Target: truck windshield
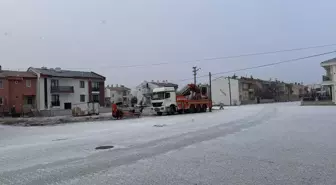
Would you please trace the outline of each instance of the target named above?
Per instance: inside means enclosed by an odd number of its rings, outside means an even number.
[[[153,93],[152,96],[152,100],[160,100],[165,99],[165,92],[155,92],[157,93]]]

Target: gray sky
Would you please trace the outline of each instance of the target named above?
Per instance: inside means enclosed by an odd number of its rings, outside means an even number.
[[[201,62],[181,63],[177,62],[207,58],[241,54],[303,47],[335,43],[336,24],[332,21],[336,14],[336,1],[332,0],[272,0],[172,0],[72,0],[0,0],[0,57],[2,68],[17,69],[25,69],[30,66],[39,67],[60,67],[64,69],[91,70],[106,76],[109,84],[124,84],[131,87],[140,83],[144,80],[166,80],[173,81],[192,77],[191,68],[194,64],[201,67],[199,74],[204,75],[210,71],[214,73],[285,60],[335,50],[336,47],[330,47],[285,53],[230,59]],[[292,63],[240,72],[236,75],[247,75],[266,79],[275,78],[286,81],[311,83],[319,82],[324,71],[319,64],[323,60],[336,57],[336,54],[330,55]],[[160,62],[169,62],[173,64],[147,67],[125,68],[112,68],[114,66],[158,63]],[[198,79],[202,81],[207,79]]]

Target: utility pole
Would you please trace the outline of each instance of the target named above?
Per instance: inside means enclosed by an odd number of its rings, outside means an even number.
[[[229,93],[230,106],[232,106],[232,102],[231,91],[231,86],[230,77],[228,77]]]
[[[209,97],[210,103],[209,112],[212,112],[212,91],[211,88],[212,90],[211,78],[212,74],[211,76],[211,72],[209,72]]]
[[[198,71],[201,69],[196,67],[198,66],[195,66],[191,68],[193,68],[194,82],[195,86],[196,85],[196,81],[197,71]]]

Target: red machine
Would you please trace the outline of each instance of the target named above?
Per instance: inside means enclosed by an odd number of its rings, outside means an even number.
[[[209,90],[209,86],[204,86],[198,87],[197,85],[193,84],[189,84],[179,92],[176,96],[177,111],[180,113],[188,112],[193,113],[202,112],[206,112],[207,108],[212,108],[212,101],[210,100],[208,95],[209,93],[208,88]]]
[[[128,118],[136,117],[140,117],[142,110],[140,109],[130,107],[132,108],[129,108],[127,107],[123,108],[119,107],[115,104],[112,104],[112,116],[117,119]]]

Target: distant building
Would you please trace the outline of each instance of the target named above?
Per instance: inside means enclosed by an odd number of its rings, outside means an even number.
[[[9,113],[11,108],[15,107],[16,113],[21,113],[26,105],[32,108],[36,106],[36,85],[37,77],[34,73],[28,72],[16,71],[2,70],[0,65],[0,112],[5,113]]]
[[[321,67],[323,67],[324,68],[326,72],[325,75],[322,76],[322,86],[328,89],[327,92],[329,92],[329,96],[331,96],[331,98],[332,102],[336,103],[336,82],[336,58],[335,58],[322,62],[321,63]]]
[[[96,73],[92,72],[78,71],[62,70],[61,68],[54,68],[56,69],[41,67],[43,68],[36,68],[30,67],[27,71],[32,72],[37,76],[36,95],[37,99],[37,109],[40,110],[61,109],[72,109],[73,105],[82,103],[91,102],[99,102],[102,107],[104,104],[105,92],[104,87],[105,77]]]
[[[112,86],[107,86],[105,89],[106,95],[105,93],[105,98],[109,98],[110,103],[118,103],[126,105],[128,105],[130,104],[131,96],[131,89],[128,88],[123,85],[118,86],[117,84],[116,86],[110,85]]]
[[[151,95],[154,88],[161,87],[174,87],[176,91],[178,89],[178,85],[167,81],[158,82],[150,81],[152,82],[145,81],[140,84],[132,91],[132,95],[136,97],[138,102],[136,103],[139,104],[151,106]]]

